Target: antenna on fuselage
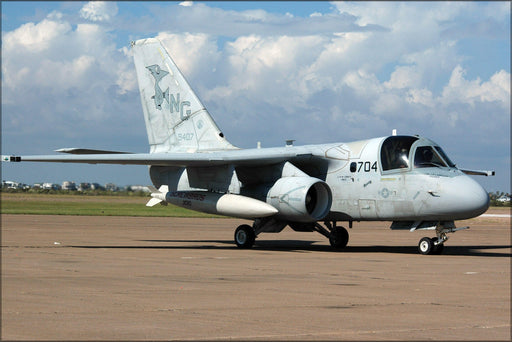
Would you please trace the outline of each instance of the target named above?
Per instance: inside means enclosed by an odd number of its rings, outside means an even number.
[[[393,129],[392,132],[392,136],[396,136],[397,134],[397,129]]]

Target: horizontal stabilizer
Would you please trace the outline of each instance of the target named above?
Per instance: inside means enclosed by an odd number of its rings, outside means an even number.
[[[55,150],[55,152],[73,154],[79,155],[90,154],[130,154],[131,152],[112,151],[108,150],[87,149],[85,148],[60,148],[62,149]]]
[[[1,157],[3,162],[20,162],[22,157],[18,156],[2,155],[2,157]]]

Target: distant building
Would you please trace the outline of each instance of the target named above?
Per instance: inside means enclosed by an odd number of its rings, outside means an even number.
[[[83,191],[90,190],[91,188],[91,184],[89,183],[80,183],[77,190],[79,191]]]
[[[43,183],[42,188],[42,189],[47,190],[60,190],[61,188],[61,186],[57,184],[46,182],[48,183]]]
[[[19,185],[19,189],[27,190],[31,189],[31,186],[27,184],[23,183]]]
[[[2,188],[7,189],[19,189],[20,187],[20,183],[12,181],[2,181]]]
[[[75,182],[69,181],[64,181],[62,184],[62,190],[68,190],[73,191],[77,190],[77,188]]]
[[[118,191],[118,187],[114,184],[112,183],[108,183],[105,185],[105,189],[108,191],[110,191],[114,192]]]
[[[104,190],[105,188],[99,184],[97,183],[91,183],[90,185],[90,189],[93,190]]]

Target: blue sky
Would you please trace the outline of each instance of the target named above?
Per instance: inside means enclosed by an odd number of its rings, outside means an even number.
[[[254,147],[259,140],[263,146],[281,146],[286,139],[296,139],[296,144],[343,142],[387,135],[395,128],[402,134],[422,134],[438,142],[459,166],[474,169],[495,169],[498,176],[476,178],[489,191],[510,191],[510,2],[500,2],[153,2],[4,2],[2,6],[2,154],[48,154],[61,147],[83,147],[147,152],[148,148],[133,64],[128,47],[131,40],[156,36],[160,38],[230,141],[239,147]],[[65,180],[126,184],[150,184],[146,167],[100,166],[49,164],[22,165],[2,165],[2,179],[30,183],[48,181],[60,183]]]

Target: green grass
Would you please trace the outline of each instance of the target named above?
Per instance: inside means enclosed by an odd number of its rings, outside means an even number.
[[[35,195],[37,194],[26,195],[2,194],[1,199],[1,214],[20,214],[43,215],[69,215],[92,216],[137,216],[160,217],[223,217],[214,215],[201,213],[171,205],[165,206],[159,205],[152,207],[145,207],[146,198],[140,198],[129,199],[123,198],[117,198],[106,196],[90,197],[88,198],[75,196],[57,195]]]

